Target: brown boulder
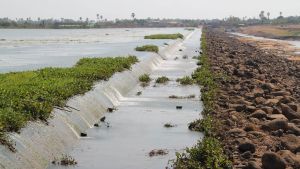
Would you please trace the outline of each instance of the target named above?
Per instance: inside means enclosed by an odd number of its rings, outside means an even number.
[[[286,135],[280,138],[281,144],[287,149],[295,153],[300,152],[300,138],[292,134],[287,134],[289,135]]]
[[[239,151],[243,153],[249,151],[249,152],[254,153],[256,150],[255,145],[249,140],[247,140],[247,141],[240,143],[238,147]]]
[[[263,130],[268,130],[275,131],[281,129],[283,130],[287,130],[288,126],[288,124],[287,120],[277,119],[270,121],[265,123],[262,127]]]
[[[255,98],[255,103],[258,104],[264,104],[266,101],[266,99],[262,97],[259,97]]]
[[[294,123],[290,123],[289,122],[288,127],[289,132],[295,134],[296,136],[300,136],[300,128],[298,128]]]
[[[267,113],[266,115],[265,111],[258,109],[260,110],[257,110],[249,116],[255,118],[259,119],[266,118],[267,117]]]
[[[278,155],[276,153],[270,152],[266,152],[262,157],[262,168],[265,169],[285,169],[286,167],[285,161]]]
[[[288,150],[281,150],[277,152],[279,156],[281,156],[289,166],[292,166],[294,168],[300,168],[300,155],[297,155]]]
[[[290,120],[296,119],[300,119],[300,113],[295,111],[288,106],[284,104],[281,104],[282,111],[282,115],[283,114]]]
[[[243,167],[243,169],[261,169],[261,168],[257,162],[251,161],[247,163],[246,166]]]

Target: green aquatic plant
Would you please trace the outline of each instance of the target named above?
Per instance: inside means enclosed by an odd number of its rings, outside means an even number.
[[[139,79],[140,82],[148,83],[152,80],[151,79],[149,74],[144,74],[140,76]]]
[[[193,85],[194,83],[194,79],[192,79],[192,78],[188,76],[184,76],[183,78],[179,78],[175,81],[181,84],[182,85]]]
[[[140,51],[153,52],[158,53],[159,49],[158,46],[154,45],[143,45],[145,46],[136,47],[135,49],[136,51]]]
[[[169,81],[171,80],[167,77],[165,76],[163,76],[158,78],[157,78],[155,82],[160,84],[164,84],[168,82]]]
[[[101,80],[108,80],[114,73],[123,71],[131,68],[131,65],[139,61],[135,56],[129,56],[127,57],[97,58],[84,58],[78,61],[75,66],[68,68],[46,68],[34,71],[15,72],[3,74],[0,74],[0,133],[11,132],[17,132],[29,121],[39,120],[46,121],[50,117],[51,111],[55,108],[61,109],[63,110],[67,100],[75,95],[82,94],[92,89],[94,82]]]
[[[182,34],[178,33],[176,34],[156,34],[150,35],[143,37],[146,39],[174,39],[172,40],[179,39],[183,39],[184,37]]]

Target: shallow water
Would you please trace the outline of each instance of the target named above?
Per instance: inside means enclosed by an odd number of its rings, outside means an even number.
[[[130,55],[135,55],[141,58],[149,56],[149,54],[144,52],[137,52],[133,50],[137,45],[150,44],[161,46],[165,43],[170,43],[170,40],[146,40],[142,37],[149,34],[164,33],[180,33],[185,34],[189,32],[183,29],[185,28],[145,28],[127,29],[78,29],[72,30],[35,29],[0,29],[0,72],[4,72],[29,70],[52,66],[57,67],[73,66],[80,58],[87,57],[105,57]]]
[[[152,80],[163,75],[168,77],[172,80],[166,85],[155,85],[153,81],[148,87],[144,88],[137,86],[127,95],[121,99],[120,104],[117,108],[118,110],[112,113],[106,113],[106,119],[110,127],[107,127],[103,122],[99,128],[95,127],[87,131],[88,137],[80,139],[79,143],[68,153],[78,161],[78,165],[73,167],[64,167],[51,164],[48,168],[51,169],[72,168],[79,169],[97,169],[101,168],[108,169],[154,169],[165,168],[168,164],[170,160],[175,159],[175,152],[182,152],[185,148],[193,145],[202,137],[202,133],[188,131],[188,123],[199,118],[202,107],[200,100],[200,90],[197,85],[189,86],[180,86],[176,81],[177,78],[189,75],[197,68],[196,61],[192,59],[192,56],[197,55],[196,51],[199,50],[201,31],[197,30],[193,35],[167,55],[167,59],[162,62],[151,74]],[[150,157],[147,154],[153,149],[162,149],[167,150],[168,154],[164,156]],[[193,94],[197,97],[193,99],[169,99],[169,95],[187,96]],[[165,123],[175,124],[175,128],[164,128]],[[177,110],[175,106],[183,106],[183,110]],[[142,91],[142,95],[136,96],[137,91]],[[187,55],[190,59],[182,59],[183,55]],[[178,50],[183,48],[183,53]],[[178,56],[179,60],[173,60]]]
[[[238,36],[251,38],[259,40],[265,40],[263,39],[268,40],[278,41],[281,42],[279,41],[286,42],[287,42],[294,46],[300,50],[300,41],[283,40],[274,39],[261,37],[250,35],[245,34],[241,33],[237,33],[235,32],[231,34],[236,35]],[[300,54],[300,52],[295,52],[296,54]]]

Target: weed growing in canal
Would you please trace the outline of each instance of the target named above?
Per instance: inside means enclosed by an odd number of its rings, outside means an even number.
[[[153,52],[158,53],[159,49],[158,46],[154,45],[143,45],[145,46],[136,47],[135,49],[136,51],[140,51]]]
[[[173,40],[181,38],[179,39],[183,39],[184,37],[182,34],[178,33],[176,34],[158,34],[150,35],[143,37],[146,39],[173,39]]]
[[[59,159],[57,159],[55,158],[52,162],[52,164],[58,165],[69,166],[73,165],[77,165],[77,161],[72,157],[68,155],[61,155],[63,156]]]
[[[179,78],[175,81],[178,82],[182,85],[193,85],[195,81],[193,80],[195,79],[190,78],[192,77],[186,76],[182,78]]]
[[[176,125],[170,123],[166,123],[165,125],[164,123],[164,127],[169,128],[175,127]]]
[[[165,76],[163,76],[158,78],[157,78],[155,82],[160,84],[164,84],[168,82],[169,81],[171,80],[167,77]]]
[[[172,95],[168,97],[171,99],[191,99],[197,97],[195,95],[181,96]]]
[[[123,71],[131,68],[131,65],[139,61],[135,56],[129,56],[127,57],[103,58],[84,58],[78,61],[74,67],[66,68],[46,68],[34,71],[17,72],[2,74],[0,74],[0,133],[13,132],[18,132],[25,125],[27,121],[41,120],[46,122],[53,108],[60,108],[65,106],[67,100],[73,96],[84,93],[92,89],[94,82],[101,80],[108,80],[114,73]]]
[[[144,74],[140,76],[139,79],[140,82],[148,83],[152,80],[151,79],[149,74]]]
[[[186,153],[181,153],[183,154],[178,153],[176,154],[177,158],[177,160],[173,167],[176,169],[229,169],[231,168],[231,164],[230,162],[225,155],[224,155],[222,146],[219,141],[215,138],[211,137],[205,137],[204,139],[198,142],[195,146],[191,148],[187,148]]]

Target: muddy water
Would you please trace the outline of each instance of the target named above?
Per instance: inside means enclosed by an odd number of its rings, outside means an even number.
[[[166,167],[169,161],[175,158],[175,152],[181,151],[185,148],[194,145],[202,136],[200,133],[188,131],[188,123],[199,118],[202,107],[199,97],[201,92],[197,86],[180,86],[176,81],[177,78],[191,74],[196,67],[196,61],[191,58],[197,55],[196,50],[199,50],[200,42],[201,30],[197,30],[182,43],[178,47],[174,48],[162,63],[151,74],[152,79],[165,75],[172,80],[166,85],[155,85],[153,79],[149,86],[144,88],[138,85],[127,95],[122,98],[116,112],[110,113],[106,113],[106,121],[110,124],[100,123],[100,127],[95,127],[87,130],[88,138],[82,138],[79,142],[68,154],[74,157],[77,161],[78,165],[70,168],[81,169],[122,169],[126,168],[135,169],[162,169]],[[164,156],[149,157],[148,154],[152,149],[163,149],[169,152]],[[169,99],[169,95],[187,96],[193,94],[197,97],[193,99]],[[174,128],[164,128],[165,123],[170,123],[176,125]],[[51,165],[47,168],[52,169],[61,169],[66,167]],[[183,110],[177,110],[175,106],[182,106]],[[139,96],[135,95],[139,91],[143,93]],[[188,59],[183,59],[184,54],[188,56]],[[180,59],[174,60],[177,56]],[[180,53],[179,49],[184,49]]]

